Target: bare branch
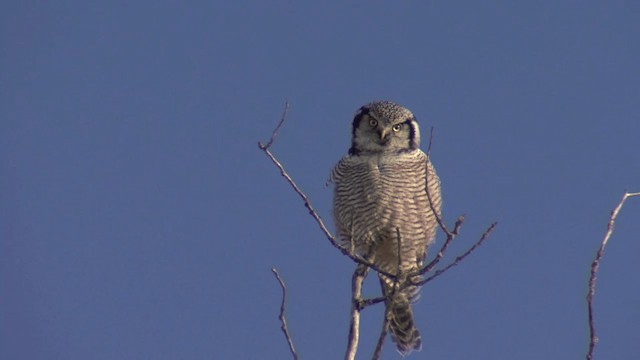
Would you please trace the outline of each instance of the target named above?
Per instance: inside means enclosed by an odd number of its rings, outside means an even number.
[[[377,266],[350,252],[338,244],[335,238],[330,232],[321,218],[315,210],[309,199],[294,181],[290,175],[286,171],[281,163],[274,156],[269,149],[278,133],[286,118],[288,106],[287,102],[282,118],[274,130],[270,139],[266,145],[259,141],[258,146],[270,159],[279,170],[282,175],[301,198],[310,215],[312,216],[326,237],[334,247],[341,251],[343,255],[347,256],[355,262],[370,267],[380,273],[390,277],[391,278],[395,278],[395,276],[381,269]]]
[[[442,220],[440,215],[434,207],[428,184],[429,184],[429,172],[430,154],[433,137],[434,129],[432,126],[431,128],[429,144],[427,152],[427,165],[425,173],[425,188],[428,200],[429,200],[429,206],[438,223],[440,227],[445,233],[448,239],[452,236],[452,232],[449,231]],[[460,218],[464,219],[464,216],[461,216]],[[458,226],[456,229],[460,228]]]
[[[432,199],[429,187],[429,166],[430,158],[429,156],[431,149],[434,131],[434,127],[431,127],[429,143],[427,154],[427,160],[426,179],[425,183],[426,183],[425,189],[429,203],[429,207],[439,226],[442,229],[446,236],[446,240],[434,259],[429,264],[419,271],[418,275],[422,275],[432,270],[444,255],[449,246],[458,234],[464,221],[464,215],[459,216],[454,225],[453,231],[449,230],[444,223],[439,213],[435,208]]]
[[[354,360],[358,348],[359,336],[360,312],[363,309],[361,295],[362,285],[368,271],[368,267],[362,264],[358,264],[352,278],[352,298],[351,321],[347,349],[345,355],[345,360]]]
[[[361,304],[361,308],[363,309],[369,306],[374,305],[378,303],[383,302],[387,299],[387,296],[382,296],[380,297],[368,299],[362,299]]]
[[[269,140],[266,145],[261,143],[259,143],[259,147],[263,150],[267,150],[273,143],[277,134],[284,123],[288,114],[289,104],[288,102],[285,102],[285,107],[283,111],[283,113],[279,122],[273,131],[271,136]]]
[[[458,234],[461,227],[464,221],[464,215],[458,216],[458,218],[454,226],[454,230],[448,233],[447,232],[447,237],[444,244],[440,249],[435,258],[427,265],[419,271],[419,274],[422,275],[432,270],[439,262],[444,255],[449,246]]]
[[[281,329],[284,334],[288,344],[291,353],[294,360],[298,360],[298,356],[294,346],[293,341],[291,337],[289,332],[285,315],[286,301],[286,288],[284,283],[276,269],[272,268],[271,270],[275,276],[281,287],[282,291],[282,297],[279,316],[279,319],[281,323]]]
[[[461,261],[473,252],[480,246],[483,244],[497,225],[497,222],[493,222],[482,235],[480,239],[470,248],[464,253],[456,258],[453,262],[442,269],[437,270],[434,274],[426,279],[419,282],[414,285],[421,286],[441,275],[448,270],[453,267],[458,265]]]
[[[386,309],[385,310],[385,315],[383,321],[381,332],[379,336],[375,350],[372,359],[375,360],[379,360],[381,355],[382,350],[386,337],[388,330],[389,323],[390,309],[388,308]]]
[[[451,231],[447,228],[440,216],[433,203],[428,184],[429,184],[429,167],[427,164],[426,178],[427,176],[425,188],[430,208],[440,227],[446,235],[446,240],[434,259],[428,264],[418,271],[416,275],[423,275],[431,270],[437,265],[444,255],[450,245],[458,234],[464,221],[464,215],[459,216],[454,225],[454,229]],[[414,285],[422,285],[445,272],[452,267],[458,265],[464,258],[470,254],[486,240],[497,224],[497,221],[490,225],[490,226],[476,243],[462,255],[457,257],[453,262],[444,268],[438,271],[433,275],[425,280],[419,282]],[[432,126],[431,130],[428,150],[426,154],[430,153],[434,130]],[[404,287],[411,285],[413,285],[412,276],[407,277],[407,283]]]
[[[601,259],[602,259],[606,245],[613,232],[615,221],[623,205],[627,198],[636,196],[640,196],[640,192],[633,193],[625,192],[621,200],[611,213],[607,227],[607,230],[594,259],[591,265],[591,270],[588,285],[588,293],[586,298],[588,310],[588,319],[590,335],[590,338],[586,360],[593,360],[593,353],[598,340],[595,331],[593,303],[593,298],[595,294],[597,273],[599,269]]]
[[[434,132],[434,128],[435,127],[431,126],[430,131],[429,143],[427,151],[427,155],[430,155],[430,153],[432,146],[433,136]]]

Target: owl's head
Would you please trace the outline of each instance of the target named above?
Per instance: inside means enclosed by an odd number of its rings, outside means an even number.
[[[395,103],[387,101],[376,101],[363,106],[356,113],[353,121],[352,136],[352,144],[348,154],[355,155],[367,153],[397,152],[413,150],[419,148],[420,138],[419,127],[417,122],[411,111],[404,107]]]

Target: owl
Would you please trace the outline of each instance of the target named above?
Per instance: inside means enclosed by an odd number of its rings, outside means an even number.
[[[340,246],[353,253],[361,256],[388,274],[410,274],[423,267],[428,247],[434,240],[438,225],[436,217],[430,206],[430,197],[434,209],[440,217],[441,202],[440,181],[427,154],[420,150],[420,133],[417,120],[407,108],[389,101],[377,101],[363,106],[356,112],[352,125],[351,148],[333,169],[331,178],[334,185],[333,214]],[[421,338],[413,319],[412,303],[418,298],[419,289],[414,285],[394,292],[394,280],[378,273],[383,292],[388,298],[385,303],[391,337],[400,353],[404,355],[421,348]],[[420,281],[416,276],[412,281]]]

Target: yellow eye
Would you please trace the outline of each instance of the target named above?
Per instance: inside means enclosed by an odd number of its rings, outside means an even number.
[[[397,132],[401,130],[402,126],[402,124],[397,124],[393,126],[392,129],[395,132]]]
[[[369,125],[372,127],[373,127],[377,126],[378,122],[378,121],[374,119],[370,119],[369,121]]]

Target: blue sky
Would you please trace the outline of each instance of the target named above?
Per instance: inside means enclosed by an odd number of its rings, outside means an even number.
[[[291,103],[289,118],[272,149],[330,224],[331,190],[323,186],[333,165],[348,150],[350,120],[357,107],[376,98],[401,102],[415,113],[425,134],[434,125],[432,157],[443,184],[444,218],[450,225],[460,213],[468,218],[447,259],[471,245],[493,220],[500,224],[488,242],[464,263],[424,288],[415,312],[425,347],[414,359],[582,359],[587,343],[585,296],[589,266],[604,232],[609,213],[625,190],[639,191],[640,77],[640,5],[630,2],[509,2],[441,1],[295,2],[291,1],[181,2],[12,1],[4,5],[0,17],[0,339],[1,359],[290,359],[277,319],[281,291],[269,269],[276,266],[289,287],[287,315],[297,348],[304,359],[341,359],[346,345],[351,275],[354,265],[329,245],[298,199],[255,144],[269,136],[287,100]],[[599,359],[629,359],[640,353],[640,261],[640,201],[630,199],[621,213],[600,271],[596,301]],[[364,311],[359,358],[369,358],[378,334],[382,308]],[[365,295],[378,295],[377,280],[366,285]],[[388,343],[383,359],[400,358]]]

